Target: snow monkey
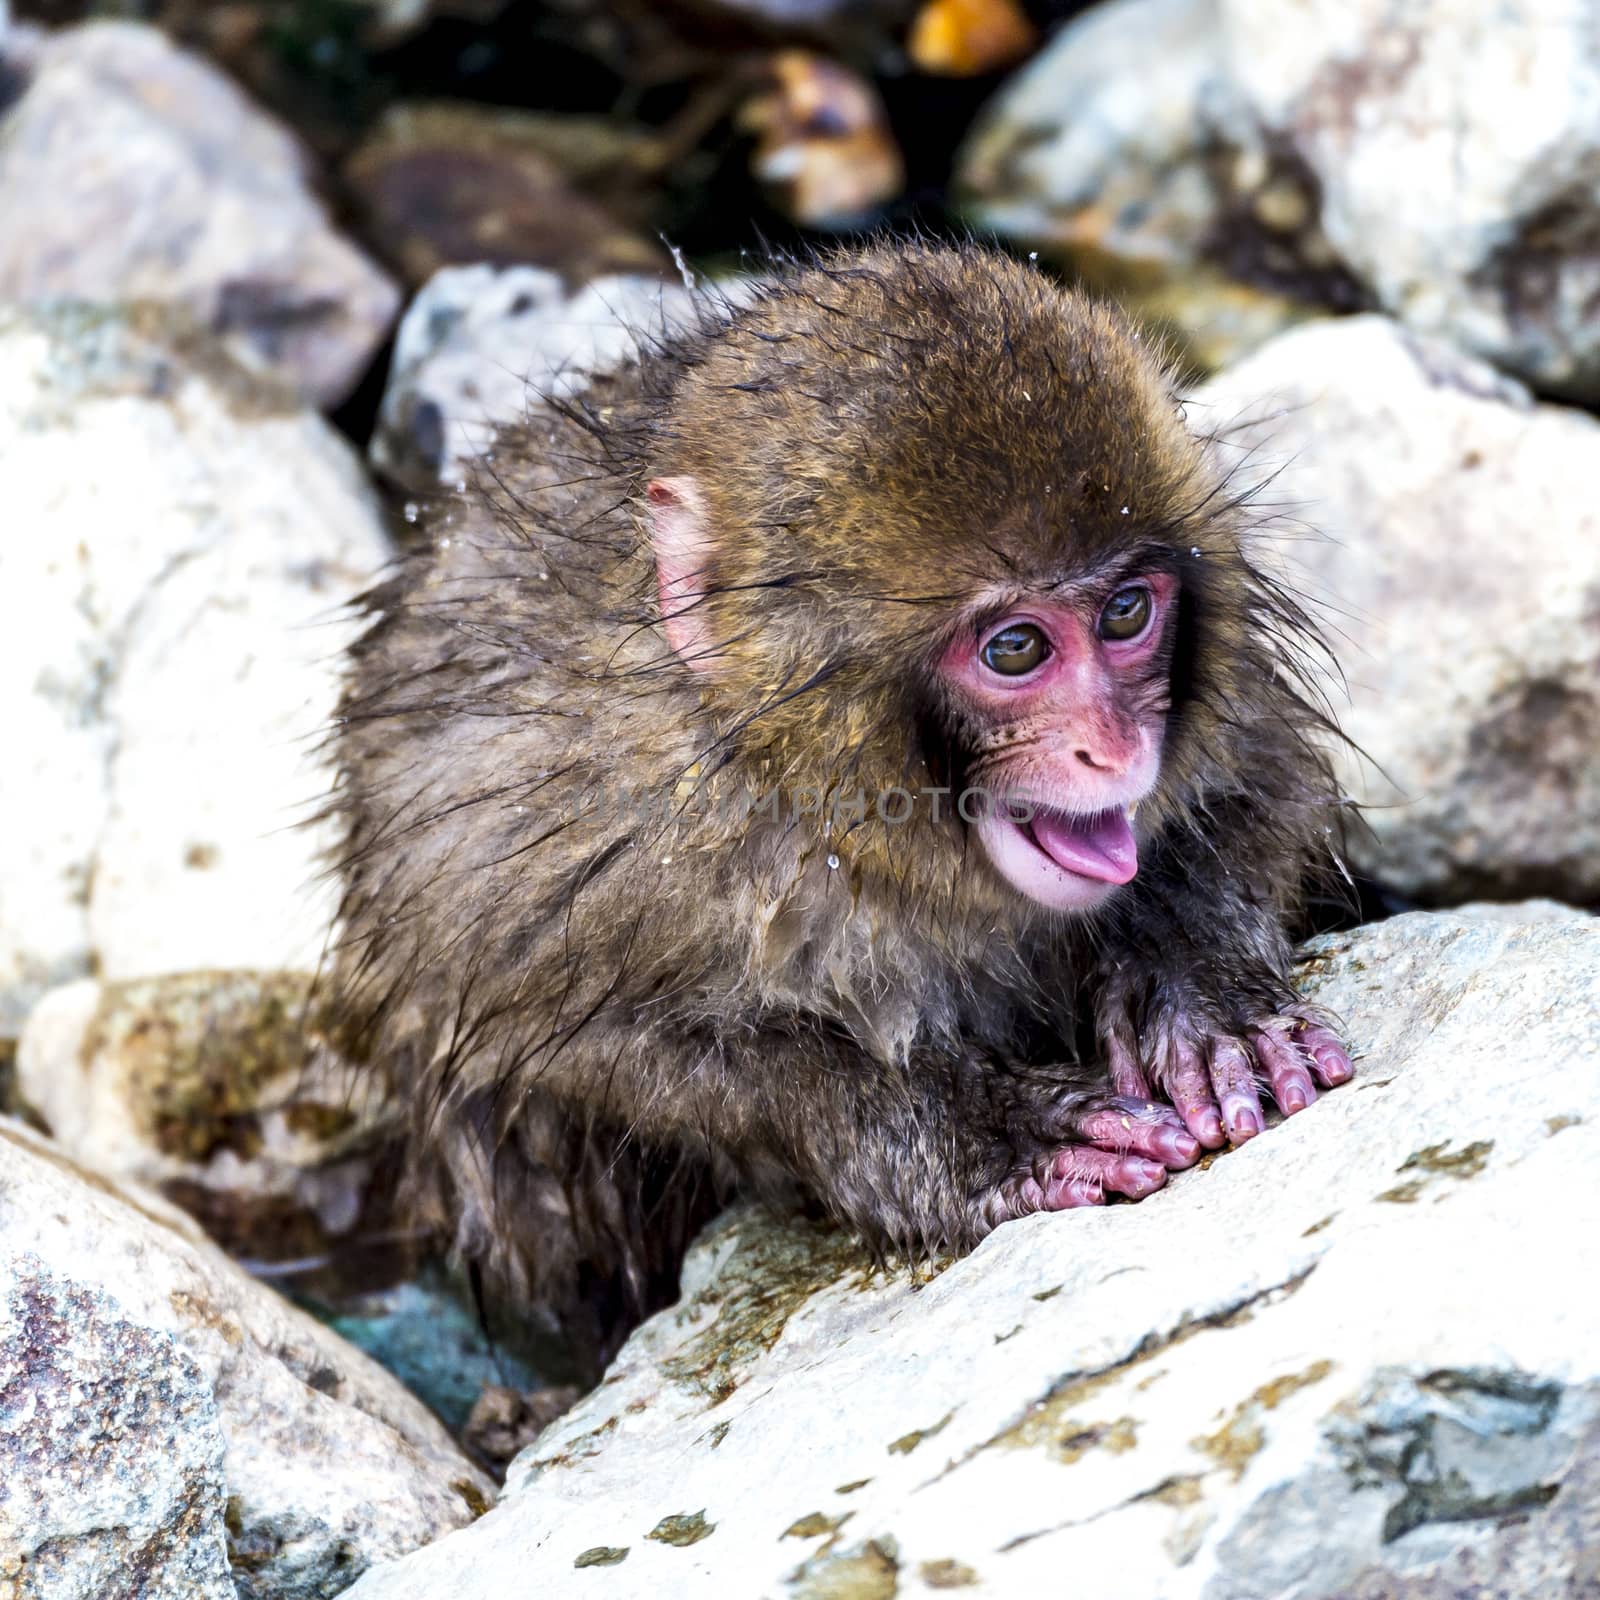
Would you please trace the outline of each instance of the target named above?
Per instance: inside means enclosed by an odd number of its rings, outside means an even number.
[[[1263,1094],[1292,1116],[1353,1071],[1334,1029],[1295,995],[1288,933],[1310,875],[1333,863],[1341,802],[1324,747],[1333,733],[1306,672],[1317,641],[1301,605],[1249,559],[1249,510],[1187,424],[1164,365],[1120,315],[1027,266],[977,248],[918,244],[857,248],[784,270],[744,299],[707,299],[694,326],[644,345],[636,361],[498,435],[477,490],[429,508],[429,541],[366,599],[374,620],[353,653],[338,731],[344,903],[336,974],[352,1050],[388,1079],[414,1124],[417,1196],[461,1249],[514,1295],[592,1304],[625,1323],[670,1292],[684,1238],[726,1186],[799,1195],[888,1251],[963,1250],[1018,1215],[1145,1197],[1204,1153],[1263,1132]]]

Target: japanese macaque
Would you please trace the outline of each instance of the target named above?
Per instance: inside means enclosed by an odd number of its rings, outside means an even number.
[[[684,1237],[728,1185],[803,1196],[886,1250],[963,1250],[1018,1215],[1147,1196],[1206,1152],[1263,1132],[1263,1095],[1294,1115],[1353,1071],[1334,1030],[1295,996],[1287,931],[1311,873],[1332,863],[1340,809],[1307,662],[1316,644],[1301,606],[1248,559],[1248,514],[1186,422],[1161,361],[1120,316],[1025,266],[979,249],[874,246],[789,270],[739,304],[708,299],[698,321],[572,402],[539,407],[492,446],[481,489],[431,508],[430,544],[368,598],[375,621],[354,652],[339,733],[345,903],[336,977],[352,1046],[410,1108],[423,1207],[512,1294],[593,1305],[626,1321],[670,1290]]]

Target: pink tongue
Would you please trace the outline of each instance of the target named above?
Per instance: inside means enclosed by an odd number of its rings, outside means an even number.
[[[1031,836],[1040,849],[1063,869],[1101,882],[1127,884],[1137,873],[1137,846],[1128,819],[1121,809],[1112,809],[1091,817],[1070,817],[1048,810],[1040,810],[1031,821]]]

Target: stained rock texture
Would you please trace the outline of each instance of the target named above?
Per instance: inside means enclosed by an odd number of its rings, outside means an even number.
[[[513,1464],[502,1504],[470,1529],[361,1579],[357,1600],[470,1600],[515,1592],[836,1596],[1053,1593],[1068,1573],[1086,1591],[1159,1600],[1310,1600],[1321,1596],[1567,1595],[1591,1581],[1600,1520],[1600,1361],[1588,1292],[1600,1263],[1600,921],[1552,904],[1404,916],[1308,947],[1305,991],[1346,1018],[1360,1076],[1307,1112],[1140,1203],[1009,1223],[968,1258],[925,1273],[878,1272],[826,1229],[738,1212],[704,1236],[689,1264],[682,1303],[638,1331],[604,1383]]]
[[[0,794],[0,1039],[12,1037],[43,988],[94,971],[109,979],[213,967],[315,970],[333,911],[334,888],[322,877],[328,833],[304,824],[326,795],[329,777],[316,749],[337,698],[340,652],[360,623],[345,607],[391,554],[375,498],[353,453],[318,416],[230,361],[206,340],[175,335],[159,313],[0,309],[0,724],[5,737]]]
[[[1273,0],[1110,0],[1077,16],[997,96],[973,132],[959,170],[974,221],[1016,239],[1064,251],[1082,266],[1186,274],[1203,261],[1335,306],[1373,302],[1420,330],[1444,336],[1549,392],[1592,399],[1600,393],[1600,38],[1585,7],[1554,9],[1531,0],[1312,0],[1290,7]]]
[[[496,268],[480,265],[440,270],[414,299],[402,322],[371,453],[375,467],[392,481],[419,493],[463,481],[498,427],[525,417],[531,393],[565,397],[583,389],[590,375],[612,369],[634,356],[642,341],[660,336],[689,311],[690,295],[677,285],[637,276],[604,276],[571,293],[556,273],[533,267]]]
[[[82,1172],[22,1125],[0,1118],[0,1592],[21,1600],[101,1600],[114,1595],[149,1600],[299,1600],[336,1594],[371,1562],[393,1557],[473,1519],[490,1488],[423,1406],[373,1363],[235,1267],[175,1209]]]
[[[311,189],[301,148],[290,134],[248,101],[226,76],[143,25],[108,21],[83,25],[51,37],[13,35],[0,49],[8,75],[25,87],[0,115],[0,215],[27,222],[0,230],[0,299],[30,303],[66,298],[118,305],[141,300],[182,308],[246,359],[271,370],[318,404],[334,405],[348,394],[381,344],[398,307],[398,291],[384,273],[335,231]]]
[[[236,1255],[268,1259],[316,1257],[357,1226],[370,1203],[374,1132],[385,1116],[374,1086],[342,1062],[320,1036],[314,982],[303,974],[204,971],[102,984],[88,978],[49,991],[34,1008],[23,1030],[16,1061],[16,1092],[72,1160],[100,1175],[156,1187],[198,1219]]]
[[[1377,316],[1326,323],[1285,334],[1199,391],[1187,406],[1194,426],[1218,430],[1243,484],[1260,482],[1259,507],[1295,585],[1322,602],[1349,690],[1333,690],[1345,731],[1367,759],[1346,751],[1343,776],[1350,792],[1373,807],[1351,849],[1360,866],[1408,896],[1436,903],[1537,893],[1577,902],[1600,902],[1600,423],[1578,411],[1538,404],[1483,364]]]

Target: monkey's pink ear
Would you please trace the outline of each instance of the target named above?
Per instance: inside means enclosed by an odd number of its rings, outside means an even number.
[[[705,567],[711,551],[706,505],[695,478],[686,476],[653,479],[646,488],[652,544],[656,560],[660,609],[665,636],[674,652],[697,670],[708,670],[713,663],[709,620],[704,600]]]

